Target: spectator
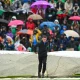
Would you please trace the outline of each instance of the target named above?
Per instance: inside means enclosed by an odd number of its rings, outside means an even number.
[[[55,8],[56,6],[56,2],[55,4],[54,0],[51,0],[50,3],[52,6],[52,8]]]
[[[79,12],[79,7],[77,3],[76,3],[73,8],[73,12]]]
[[[64,32],[65,30],[66,32],[67,28],[66,26],[63,26],[63,28],[60,32],[60,34],[63,34]]]
[[[71,0],[67,0],[65,3],[65,10],[69,13],[71,13],[71,11],[73,7],[73,2],[72,4]]]
[[[28,2],[24,3],[22,7],[22,9],[25,11],[22,13],[25,13],[29,11],[30,11],[30,7],[31,3],[29,0]]]
[[[33,52],[35,48],[35,47],[39,41],[39,36],[41,35],[41,31],[37,29],[35,29],[32,36],[31,35],[30,40],[32,47]]]
[[[32,18],[29,18],[27,22],[26,23],[26,28],[29,29],[34,30],[35,28],[35,23],[34,23]]]
[[[58,50],[59,51],[64,51],[65,50],[63,44],[60,44],[60,46]]]
[[[10,41],[12,40],[8,38],[5,46],[6,50],[14,50],[14,45],[13,41]]]
[[[0,9],[3,10],[3,7],[1,1],[0,4]]]
[[[58,3],[56,5],[57,11],[61,11],[62,10],[63,12],[64,8],[64,2],[63,4],[61,0],[58,0]]]
[[[49,42],[49,52],[53,52],[54,50],[54,42],[52,38],[51,38]]]

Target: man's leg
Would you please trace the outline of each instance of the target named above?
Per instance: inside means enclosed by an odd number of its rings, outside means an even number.
[[[44,77],[44,74],[46,70],[46,65],[47,57],[46,55],[43,59],[43,66],[42,77]]]
[[[39,62],[38,69],[38,77],[41,77],[41,73],[40,75],[41,72],[42,66],[42,57],[38,57]]]

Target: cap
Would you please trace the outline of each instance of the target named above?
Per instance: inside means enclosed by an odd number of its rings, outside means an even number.
[[[67,26],[63,26],[63,28],[67,28]]]
[[[16,16],[13,16],[12,19],[17,19]]]
[[[59,21],[57,19],[53,22],[55,22],[59,23]]]

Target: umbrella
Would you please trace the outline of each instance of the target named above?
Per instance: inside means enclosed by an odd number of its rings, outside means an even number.
[[[29,16],[28,19],[31,18],[34,20],[38,20],[43,19],[40,15],[36,14],[33,14]]]
[[[42,7],[43,5],[43,8],[46,8],[46,6],[50,6],[51,8],[51,4],[46,1],[37,1],[35,2],[30,6],[33,7],[37,6],[39,9],[40,5]]]
[[[29,30],[25,29],[22,30],[16,33],[20,35],[21,34],[25,34],[32,35],[33,33],[33,31],[28,29]]]
[[[66,34],[67,37],[71,36],[74,37],[79,37],[79,34],[76,32],[72,30],[67,30],[63,33]]]
[[[45,25],[52,30],[54,30],[54,27],[58,26],[60,29],[60,25],[58,24],[56,24],[52,22],[46,21],[48,22],[44,22],[40,24],[40,28],[43,28]]]
[[[8,21],[4,19],[0,19],[0,23],[4,23],[8,24]]]
[[[5,11],[5,10],[0,9],[0,15],[2,15]]]
[[[80,16],[72,16],[68,19],[71,20],[75,20],[73,21],[80,20]]]
[[[24,25],[23,21],[19,20],[12,20],[14,21],[9,21],[11,22],[7,25],[10,26],[14,26],[12,25],[16,26],[20,25]]]
[[[12,38],[13,38],[13,34],[11,33],[7,33],[6,35],[11,37]]]
[[[57,11],[57,14],[63,14],[63,12],[61,11]]]

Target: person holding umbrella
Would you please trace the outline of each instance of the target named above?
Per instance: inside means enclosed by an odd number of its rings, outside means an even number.
[[[32,30],[36,29],[35,28],[35,23],[34,23],[32,18],[29,18],[27,22],[26,23],[26,28]]]
[[[39,41],[39,37],[41,36],[42,32],[37,28],[36,27],[33,33],[33,36],[32,34],[29,40],[31,43],[32,47],[32,51],[35,51],[35,48],[37,44]]]
[[[36,45],[35,53],[37,53],[37,47],[38,49],[38,58],[39,62],[38,69],[38,76],[40,79],[41,75],[41,69],[42,71],[42,78],[44,78],[44,74],[46,70],[46,65],[47,57],[48,47],[47,36],[43,35],[42,37],[42,41]],[[42,64],[43,66],[43,71],[42,68]]]

